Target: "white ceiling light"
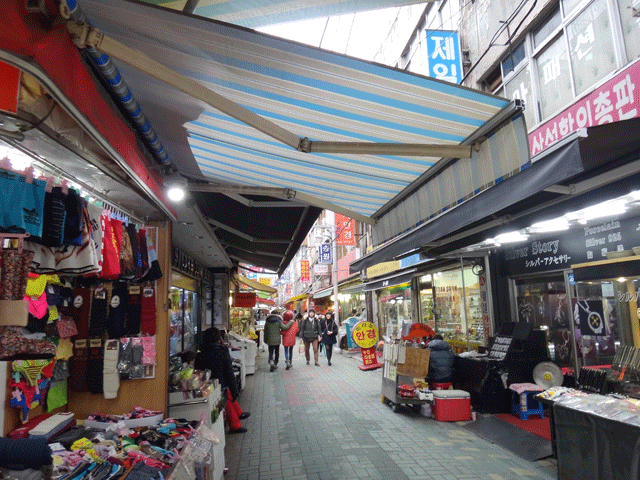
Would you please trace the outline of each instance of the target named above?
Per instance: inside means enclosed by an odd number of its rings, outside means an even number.
[[[493,239],[493,242],[497,244],[510,243],[515,243],[525,241],[530,237],[518,231],[514,231],[499,235]]]
[[[183,177],[176,171],[169,175],[165,176],[163,180],[164,185],[167,187],[167,198],[173,202],[180,202],[185,198],[186,194],[186,189],[188,185],[187,179]]]
[[[620,200],[614,200],[597,204],[582,210],[582,218],[587,221],[599,218],[613,216],[622,214],[626,212],[626,205],[624,201]]]
[[[530,227],[532,232],[538,233],[542,233],[569,230],[569,223],[567,219],[563,217],[559,217],[551,220],[540,222],[534,224]]]

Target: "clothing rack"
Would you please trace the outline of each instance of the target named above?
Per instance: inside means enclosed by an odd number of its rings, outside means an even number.
[[[17,249],[19,254],[21,254],[23,249],[24,244],[24,240],[29,237],[30,237],[30,233],[19,234],[21,233],[0,233],[0,239],[1,241],[0,246],[1,246],[0,250],[4,248],[4,240],[7,239],[17,240]]]
[[[62,175],[58,175],[61,179],[59,185],[55,185],[55,175],[39,176],[38,180],[46,181],[47,184],[45,190],[50,193],[54,186],[59,186],[64,194],[67,194],[70,183],[78,185],[78,189],[86,191],[89,197],[95,197],[94,203],[101,202],[100,206],[106,210],[129,220],[142,226],[146,223],[133,213],[117,205],[110,201],[102,194],[83,182],[75,178],[71,179],[62,177]],[[25,182],[31,184],[34,178],[35,169],[31,166],[21,172],[12,168],[8,157],[4,157],[0,162],[0,169],[20,175],[25,176]],[[85,200],[90,201],[86,197]]]

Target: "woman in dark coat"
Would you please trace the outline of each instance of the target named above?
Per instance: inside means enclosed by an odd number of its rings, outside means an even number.
[[[335,322],[332,312],[325,312],[325,318],[320,322],[320,326],[322,337],[322,342],[324,346],[329,366],[332,366],[331,362],[333,345],[337,343],[338,326]]]
[[[211,370],[211,378],[217,378],[223,388],[227,388],[226,418],[230,429],[230,433],[243,433],[248,430],[241,426],[240,420],[247,418],[251,414],[248,412],[243,412],[237,401],[239,394],[238,384],[233,373],[232,362],[229,352],[228,347],[222,343],[222,338],[220,332],[217,328],[212,327],[204,331],[203,336],[203,340],[200,349],[195,358],[194,368],[198,370]]]

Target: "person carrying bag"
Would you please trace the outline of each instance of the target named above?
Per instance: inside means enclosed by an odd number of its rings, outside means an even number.
[[[303,319],[300,326],[300,337],[304,340],[305,355],[308,366],[310,363],[310,346],[313,346],[315,366],[319,366],[319,362],[318,345],[321,334],[320,326],[314,309],[310,309],[307,318]]]

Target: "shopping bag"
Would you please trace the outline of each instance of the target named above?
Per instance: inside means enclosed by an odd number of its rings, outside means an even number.
[[[300,354],[304,353],[304,342],[305,341],[301,340],[299,346],[299,352]]]

